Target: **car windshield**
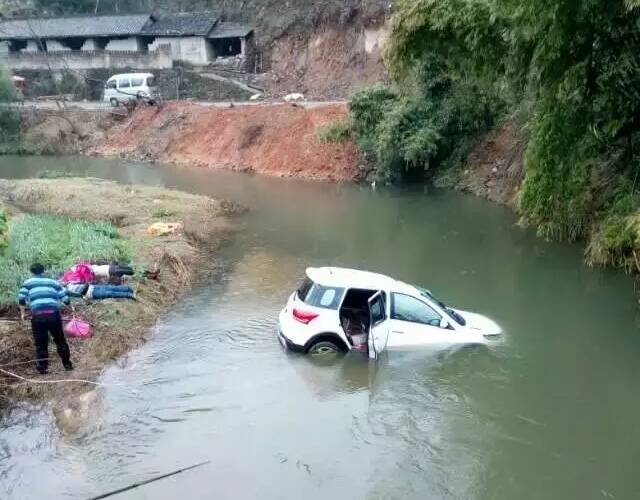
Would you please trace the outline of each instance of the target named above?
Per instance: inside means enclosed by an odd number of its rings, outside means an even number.
[[[450,307],[443,302],[438,299],[428,290],[420,287],[416,287],[419,291],[422,296],[431,300],[435,302],[446,312],[458,323],[462,326],[465,326],[466,321],[460,314]]]

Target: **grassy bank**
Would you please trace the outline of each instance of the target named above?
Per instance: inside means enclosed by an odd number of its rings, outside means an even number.
[[[1,294],[3,304],[15,304],[15,290],[32,260],[41,260],[55,273],[79,260],[104,258],[132,262],[138,272],[156,263],[160,268],[159,280],[144,279],[140,272],[128,283],[137,288],[138,301],[117,301],[113,300],[89,302],[74,298],[76,310],[94,325],[94,336],[88,340],[69,339],[76,368],[72,378],[94,380],[107,364],[144,341],[152,324],[188,287],[196,275],[196,267],[206,254],[207,270],[215,264],[215,250],[231,229],[226,216],[237,211],[233,204],[171,190],[124,185],[93,179],[38,179],[21,181],[0,181],[0,199],[4,204],[4,212],[10,214],[7,225],[0,232],[6,242],[0,256]],[[26,378],[34,377],[32,340],[28,324],[0,321],[0,365]],[[20,382],[3,374],[0,393],[11,400],[27,398],[50,401],[57,407],[67,408],[71,399],[91,388],[85,384],[62,384],[40,385]],[[145,230],[152,222],[182,222],[183,230],[167,236],[152,237]],[[66,378],[53,347],[49,380]],[[4,317],[15,317],[15,308],[5,309]]]

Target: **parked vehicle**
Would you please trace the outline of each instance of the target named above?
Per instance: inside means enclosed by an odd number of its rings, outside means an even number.
[[[152,101],[158,98],[159,94],[155,77],[150,73],[130,73],[128,74],[119,74],[111,76],[105,84],[103,101],[108,102],[114,107],[131,100],[142,98],[148,99]]]
[[[344,268],[323,267],[306,269],[306,277],[300,286],[290,297],[279,315],[278,338],[284,346],[294,351],[315,354],[355,350],[368,353],[372,359],[385,350],[410,349],[429,346],[440,349],[456,345],[485,344],[502,333],[501,328],[492,320],[480,314],[453,309],[437,299],[426,289],[406,284],[384,275]]]

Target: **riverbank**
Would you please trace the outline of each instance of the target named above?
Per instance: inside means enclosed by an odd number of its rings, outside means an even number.
[[[206,272],[215,267],[215,249],[227,238],[232,228],[227,216],[237,212],[237,207],[232,203],[166,189],[124,185],[96,179],[39,179],[20,181],[0,181],[0,198],[10,215],[9,245],[11,245],[11,229],[13,222],[28,214],[46,214],[86,221],[106,221],[117,228],[117,236],[131,256],[131,263],[138,272],[129,283],[137,292],[137,301],[110,300],[86,302],[76,299],[76,310],[94,326],[92,338],[87,340],[69,339],[75,370],[70,374],[63,371],[52,344],[50,348],[51,363],[49,376],[35,376],[33,344],[28,324],[12,321],[0,322],[0,366],[20,377],[36,380],[36,384],[2,373],[1,406],[8,401],[25,399],[48,402],[65,414],[83,398],[76,398],[94,387],[85,383],[55,383],[68,378],[95,381],[106,365],[144,342],[157,318],[186,291],[194,279],[201,274],[200,265],[206,255]],[[148,226],[155,222],[180,222],[183,229],[167,236],[153,237],[146,232]],[[157,266],[161,269],[157,280],[143,277],[142,271]],[[16,318],[16,306],[3,309],[4,318]]]
[[[279,177],[288,177],[339,182],[356,180],[360,174],[358,154],[354,143],[331,144],[321,141],[317,134],[325,125],[346,119],[349,105],[345,102],[309,102],[300,104],[276,102],[250,103],[194,103],[170,101],[160,106],[139,106],[130,116],[105,108],[94,109],[71,106],[65,111],[30,107],[21,110],[22,140],[4,152],[25,154],[110,156],[150,162],[158,161],[184,166],[252,172]]]
[[[160,107],[141,107],[128,119],[108,130],[104,141],[96,147],[89,148],[86,153],[104,156],[116,156],[145,161],[159,161],[180,165],[251,172],[281,177],[296,177],[315,180],[352,181],[358,176],[358,157],[355,145],[351,143],[335,144],[322,143],[317,135],[318,129],[326,124],[343,119],[348,115],[347,103],[329,103],[310,106],[281,103],[250,105],[231,105],[226,108],[206,106],[181,102],[170,102]]]
[[[163,106],[141,107],[130,116],[118,116],[98,111],[77,110],[74,114],[36,116],[24,131],[25,143],[37,153],[81,154],[89,156],[117,157],[148,162],[162,162],[181,166],[254,172],[265,175],[337,182],[354,182],[373,174],[370,154],[359,150],[363,139],[354,140],[353,132],[323,139],[323,131],[341,131],[337,125],[350,123],[348,103],[310,103],[300,104],[268,103],[216,106],[182,102],[167,102]],[[433,180],[436,185],[464,191],[507,205],[522,216],[521,223],[532,225],[543,238],[554,239],[545,229],[526,218],[520,206],[520,195],[525,179],[524,157],[528,142],[527,131],[517,120],[508,120],[475,137],[453,165],[435,170]],[[592,220],[574,240],[581,239],[585,245],[586,264],[620,267],[631,273],[640,273],[640,240],[636,216],[619,216],[616,211],[624,212],[626,198],[609,207],[614,211],[592,213]],[[593,187],[595,197],[611,198],[611,187],[603,186],[600,193]]]

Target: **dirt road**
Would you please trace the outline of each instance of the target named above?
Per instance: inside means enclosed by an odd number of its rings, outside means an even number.
[[[95,111],[107,109],[111,109],[111,104],[100,101],[87,101],[79,102],[67,102],[65,107],[72,108],[77,108],[89,111],[95,110]],[[45,110],[59,110],[60,108],[55,101],[26,101],[21,106]],[[347,101],[303,101],[295,104],[305,108],[314,108],[344,103]],[[267,100],[251,102],[246,101],[238,102],[232,102],[233,106],[243,107],[246,106],[259,106],[284,104],[284,101],[280,100],[268,101]],[[201,106],[208,107],[213,107],[226,108],[230,107],[230,101],[220,102],[190,101],[184,101]]]

